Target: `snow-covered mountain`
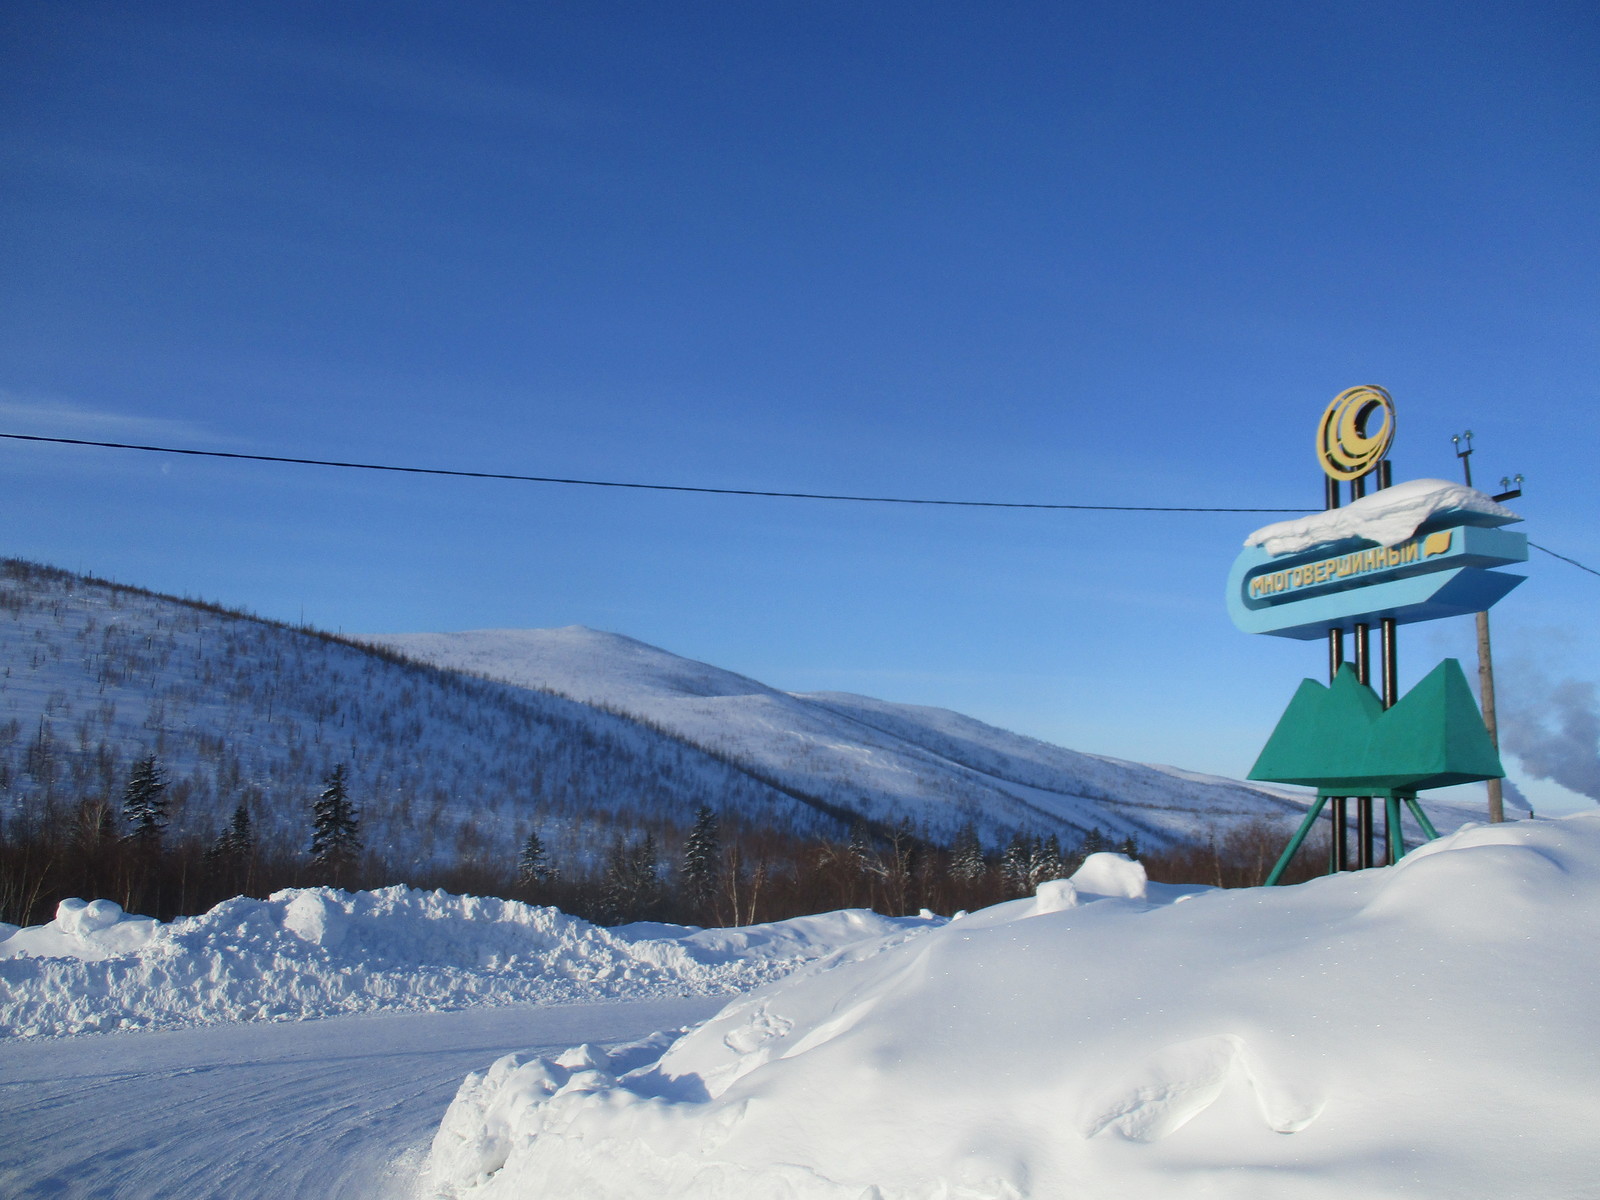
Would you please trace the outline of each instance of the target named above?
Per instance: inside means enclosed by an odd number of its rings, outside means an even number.
[[[858,815],[887,826],[907,818],[937,838],[971,821],[991,848],[1020,830],[1078,843],[1091,828],[1153,848],[1190,840],[1258,816],[1291,817],[1304,809],[1286,794],[1231,781],[1082,754],[1003,731],[955,713],[842,694],[794,695],[621,636],[580,629],[401,635],[360,642],[17,561],[0,561],[0,818],[68,818],[80,801],[117,796],[133,759],[155,753],[168,770],[173,829],[209,837],[244,800],[264,837],[303,849],[309,829],[308,803],[333,765],[345,763],[368,844],[394,865],[508,861],[535,827],[558,858],[590,860],[621,829],[682,830],[699,804],[713,805],[742,826],[842,837]]]
[[[529,829],[537,827],[557,861],[590,856],[620,829],[685,825],[699,803],[716,805],[780,828],[804,831],[837,824],[816,808],[702,751],[631,720],[561,697],[426,666],[379,648],[24,562],[0,560],[0,820],[70,822],[80,802],[118,797],[132,760],[154,753],[168,771],[172,830],[210,837],[243,800],[264,840],[303,851],[310,834],[309,802],[334,764],[345,764],[367,844],[396,868],[467,861],[512,862]]]
[[[971,821],[991,843],[1018,829],[1059,832],[1076,844],[1092,827],[1117,840],[1132,834],[1147,846],[1198,839],[1238,821],[1303,813],[1304,807],[1289,794],[1221,778],[1076,752],[1000,729],[949,710],[895,703],[844,693],[787,693],[740,675],[676,655],[624,636],[575,626],[561,629],[389,635],[367,639],[430,663],[554,693],[637,719],[726,759],[756,777],[888,824],[905,818],[946,837]]]

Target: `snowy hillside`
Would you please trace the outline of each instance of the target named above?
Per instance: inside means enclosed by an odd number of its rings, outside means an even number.
[[[818,964],[732,1002],[718,1017],[675,1039],[554,1054],[513,1054],[468,1077],[433,1141],[428,1195],[459,1200],[554,1194],[625,1200],[805,1200],[1209,1196],[1254,1200],[1345,1200],[1350,1197],[1593,1197],[1600,1146],[1592,950],[1600,941],[1600,815],[1469,828],[1386,867],[1285,888],[1214,891],[1148,885],[1137,862],[1097,854],[1074,877],[875,952]]]
[[[118,796],[133,758],[154,753],[168,770],[173,831],[211,836],[243,800],[263,837],[303,850],[309,826],[308,802],[334,764],[346,763],[367,842],[394,866],[484,859],[511,862],[529,829],[536,826],[558,860],[572,861],[606,844],[612,823],[684,822],[701,802],[745,814],[772,827],[807,829],[838,824],[817,809],[696,748],[624,718],[563,698],[433,668],[325,635],[11,560],[0,561],[0,817],[65,820],[82,800]]]
[[[953,713],[838,694],[792,695],[623,637],[583,629],[384,637],[372,646],[9,560],[0,572],[0,815],[67,810],[89,797],[116,797],[133,758],[155,753],[170,773],[173,829],[209,838],[243,800],[265,839],[304,848],[310,798],[333,765],[346,763],[369,845],[393,865],[510,860],[530,829],[537,829],[557,861],[592,861],[617,827],[683,828],[697,804],[709,804],[749,826],[842,837],[857,812],[887,824],[908,817],[938,837],[971,820],[991,847],[1023,829],[1075,845],[1091,827],[1154,848],[1261,815],[1296,814],[1300,805],[1268,789],[1082,754],[1005,732]]]
[[[1116,841],[1132,833],[1148,847],[1204,837],[1237,821],[1302,813],[1304,804],[1270,789],[1213,777],[1075,752],[1002,730],[947,710],[898,704],[842,693],[792,694],[618,635],[573,626],[565,629],[390,635],[366,639],[429,662],[553,692],[638,718],[726,758],[758,776],[889,822],[905,816],[947,836],[970,820],[991,844],[1020,828],[1060,832],[1074,845],[1094,826]]]

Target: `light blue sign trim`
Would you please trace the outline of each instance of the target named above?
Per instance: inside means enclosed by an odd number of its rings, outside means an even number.
[[[1276,558],[1259,547],[1247,547],[1235,562],[1227,584],[1227,606],[1236,626],[1246,632],[1312,640],[1330,630],[1390,617],[1403,624],[1485,611],[1521,583],[1524,577],[1484,569],[1527,560],[1526,536],[1515,532],[1467,524],[1442,532],[1435,527],[1386,552],[1369,541],[1354,539]],[[1428,539],[1449,536],[1449,548],[1427,552]]]

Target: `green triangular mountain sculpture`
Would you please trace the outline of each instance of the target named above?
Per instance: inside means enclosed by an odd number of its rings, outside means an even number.
[[[1458,661],[1447,658],[1387,712],[1371,689],[1359,681],[1348,663],[1340,668],[1330,688],[1304,679],[1247,778],[1254,780],[1315,786],[1322,795],[1405,796],[1427,789],[1503,777],[1504,771]]]

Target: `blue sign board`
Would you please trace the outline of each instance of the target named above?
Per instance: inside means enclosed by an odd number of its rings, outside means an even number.
[[[1490,568],[1528,560],[1526,536],[1508,530],[1454,522],[1470,519],[1467,514],[1439,514],[1412,537],[1389,548],[1364,539],[1346,539],[1275,557],[1260,547],[1247,547],[1234,563],[1227,585],[1227,606],[1234,623],[1243,631],[1307,640],[1324,636],[1329,630],[1390,618],[1402,624],[1485,611],[1523,581],[1524,577],[1494,572]]]

